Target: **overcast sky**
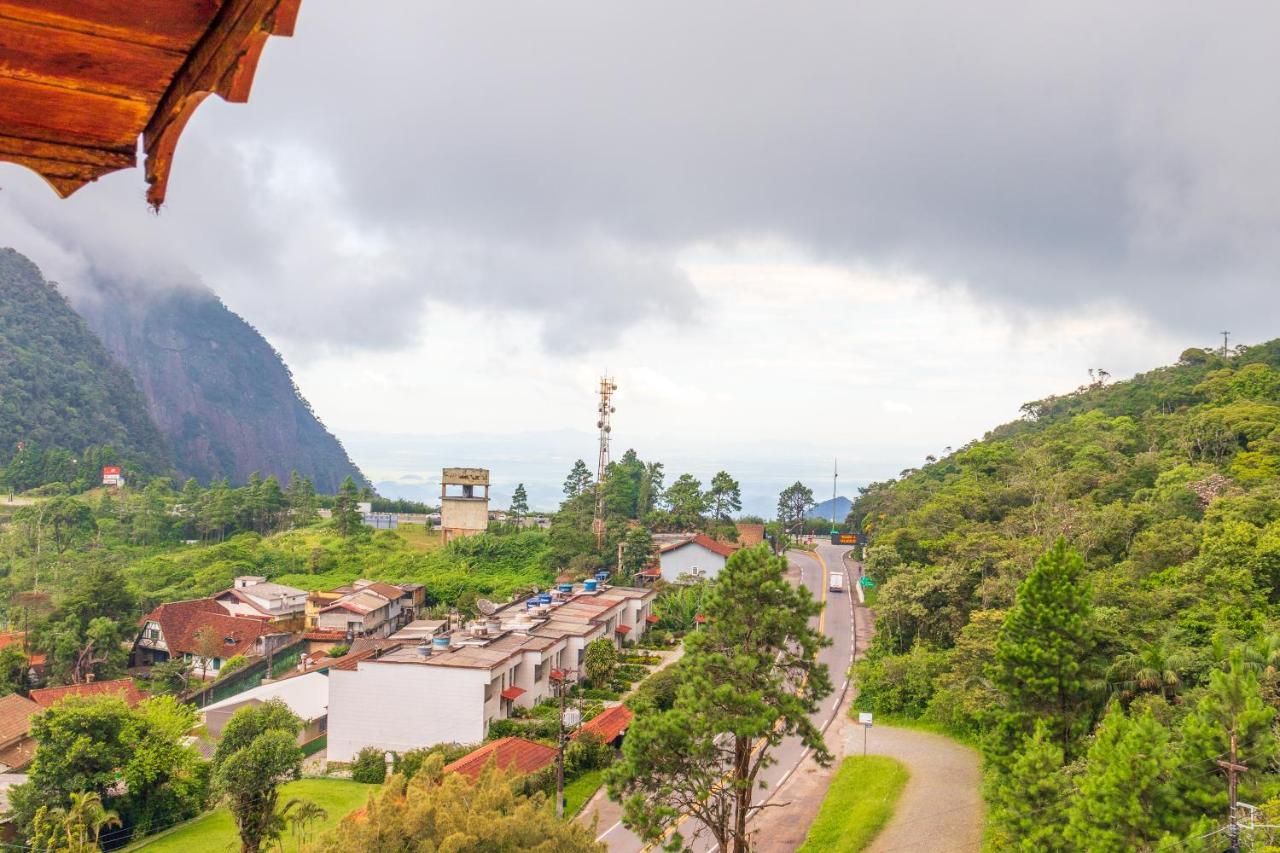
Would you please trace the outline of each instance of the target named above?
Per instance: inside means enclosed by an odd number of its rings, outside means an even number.
[[[203,281],[285,353],[309,399],[375,480],[428,476],[446,462],[492,464],[500,483],[529,478],[549,501],[564,459],[591,457],[594,379],[606,367],[619,378],[617,441],[680,471],[739,470],[760,494],[799,476],[828,492],[831,456],[848,460],[846,483],[884,477],[1015,416],[1020,402],[1076,387],[1098,365],[1119,376],[1172,361],[1185,346],[1212,344],[1220,328],[1244,342],[1273,338],[1280,299],[1280,170],[1274,167],[1280,118],[1275,41],[1280,11],[1273,3],[859,3],[839,2],[451,3],[381,0],[357,15],[344,0],[304,0],[295,38],[269,42],[248,105],[206,101],[183,134],[163,213],[147,212],[141,171],[118,172],[62,202],[35,176],[0,164],[0,240],[34,257],[51,277],[73,287],[96,269],[164,287]]]

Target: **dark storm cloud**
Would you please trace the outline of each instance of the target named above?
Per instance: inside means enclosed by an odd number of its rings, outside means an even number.
[[[872,3],[676,2],[434,3],[384,0],[359,11],[337,0],[306,0],[295,39],[270,42],[248,107],[206,102],[182,140],[166,212],[157,220],[141,215],[136,173],[100,189],[98,199],[55,214],[91,229],[95,216],[113,216],[113,243],[181,248],[181,259],[268,329],[297,338],[320,331],[359,345],[398,345],[418,331],[413,306],[430,299],[544,315],[549,347],[588,350],[598,336],[647,316],[686,317],[700,307],[675,258],[689,246],[778,239],[817,261],[908,270],[1018,309],[1075,310],[1091,302],[1119,302],[1181,331],[1228,323],[1241,335],[1271,335],[1268,310],[1279,306],[1280,170],[1274,165],[1280,103],[1273,90],[1280,63],[1271,43],[1280,12],[1269,3]]]

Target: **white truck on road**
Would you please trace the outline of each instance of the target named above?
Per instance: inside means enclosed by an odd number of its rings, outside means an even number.
[[[839,593],[844,591],[844,581],[842,573],[830,573],[829,580],[829,591]]]

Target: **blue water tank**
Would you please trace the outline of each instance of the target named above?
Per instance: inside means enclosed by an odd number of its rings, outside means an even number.
[[[563,583],[558,586],[559,592],[567,594],[571,593],[573,589],[573,585],[570,583]]]
[[[602,582],[608,579],[610,575],[610,572],[601,570],[603,571],[598,571],[595,575],[596,580]]]
[[[593,592],[597,590],[598,582],[593,579],[589,579],[584,582],[584,588],[586,592]]]
[[[441,650],[448,649],[450,645],[450,637],[443,635],[433,637],[432,641],[432,645],[435,650]]]

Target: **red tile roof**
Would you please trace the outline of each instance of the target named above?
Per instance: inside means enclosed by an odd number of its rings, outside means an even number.
[[[500,695],[502,699],[513,700],[517,699],[527,691],[523,689],[515,686],[504,689]]]
[[[628,633],[633,629],[629,626],[625,625],[618,625],[615,629],[616,633],[624,635]]]
[[[655,614],[650,614],[645,617],[645,621],[650,624],[655,624],[660,621],[660,617]]]
[[[202,629],[212,632],[222,641],[218,657],[226,659],[236,655],[250,653],[258,637],[279,632],[262,619],[230,615],[222,605],[211,599],[198,599],[161,604],[143,618],[142,624],[155,620],[160,626],[164,641],[171,654],[198,654],[196,635]]]
[[[343,641],[347,639],[345,632],[339,631],[332,631],[314,630],[303,633],[303,638],[307,640],[320,641]]]
[[[555,760],[557,752],[555,748],[521,738],[510,736],[489,743],[444,767],[444,772],[457,772],[475,780],[489,763],[493,762],[501,769],[523,774],[535,773],[551,765]]]
[[[23,646],[25,653],[26,637],[26,631],[18,631],[16,632],[0,632],[0,649],[16,644]],[[28,653],[28,662],[30,666],[43,666],[46,662],[46,657],[44,653]]]
[[[582,732],[592,732],[600,736],[601,740],[607,743],[612,742],[628,728],[633,716],[632,712],[624,705],[618,705],[604,711],[591,720],[583,724],[574,736]]]
[[[29,730],[29,721],[31,716],[43,710],[38,703],[17,694],[10,694],[0,698],[0,745],[4,745],[26,736]]]
[[[72,696],[94,696],[112,694],[119,694],[131,707],[148,698],[147,694],[139,690],[129,677],[115,680],[94,682],[82,684],[31,690],[30,697],[42,708],[48,708],[65,698]]]
[[[711,538],[704,534],[700,533],[688,539],[658,548],[660,553],[665,553],[694,544],[726,558],[733,554],[737,548],[731,545]]]

